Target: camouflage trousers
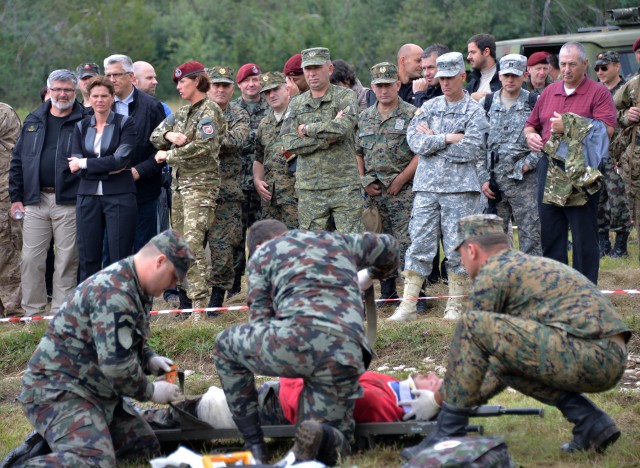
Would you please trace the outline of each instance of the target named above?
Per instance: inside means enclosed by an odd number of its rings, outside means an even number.
[[[278,199],[275,193],[275,190],[272,190],[272,197],[270,201],[262,201],[262,210],[261,219],[275,219],[283,222],[289,230],[298,229],[298,202],[297,198]]]
[[[387,192],[387,188],[380,184],[382,188],[382,194],[375,196],[368,196],[365,191],[364,206],[366,208],[373,206],[377,207],[381,218],[384,233],[394,236],[400,245],[400,265],[404,265],[404,260],[406,252],[411,244],[411,240],[409,234],[409,225],[414,197],[411,184],[406,184],[398,194],[390,196]]]
[[[43,436],[50,446],[52,453],[29,460],[28,466],[85,466],[110,468],[116,466],[116,460],[141,457],[147,460],[160,454],[160,444],[150,427],[137,412],[121,399],[104,402],[101,406],[97,406],[85,399],[71,392],[51,389],[33,389],[33,401],[23,403],[24,413],[36,430]]]
[[[607,158],[602,170],[604,178],[598,206],[598,232],[601,234],[607,234],[611,231],[618,232],[630,232],[632,226],[631,219],[631,215],[625,189],[625,184],[621,176],[617,171],[610,158]]]
[[[12,220],[9,215],[9,206],[0,208],[0,315],[6,316],[17,314],[22,315],[21,302],[22,298],[21,287],[21,259],[22,237],[22,227],[21,222]]]
[[[234,325],[220,333],[216,339],[214,351],[214,362],[233,417],[242,417],[259,412],[257,391],[255,385],[254,374],[270,376],[299,377],[304,378],[304,389],[300,398],[298,414],[302,415],[297,422],[313,419],[326,423],[339,430],[347,439],[352,436],[355,426],[353,415],[355,400],[364,394],[357,380],[364,371],[363,350],[359,343],[346,338],[327,333],[327,327],[303,326],[287,321],[272,321],[265,323]]]
[[[626,367],[626,354],[621,347],[609,338],[597,339],[584,339],[569,334],[561,329],[530,320],[503,314],[477,311],[466,311],[459,320],[451,343],[447,370],[443,384],[445,401],[457,407],[469,407],[483,404],[507,387],[511,387],[546,404],[554,404],[567,393],[598,392],[610,389],[619,381]]]
[[[242,202],[242,239],[240,245],[237,246],[234,251],[234,272],[236,276],[241,276],[244,274],[246,266],[246,251],[245,247],[246,243],[246,234],[249,227],[256,221],[261,220],[261,199],[255,190],[243,190],[244,198]]]
[[[454,248],[458,243],[458,220],[463,217],[478,213],[480,200],[480,192],[442,193],[427,192],[417,191],[415,195],[409,226],[411,244],[406,253],[405,260],[405,270],[410,270],[416,272],[425,277],[431,272],[433,259],[438,250],[438,242],[442,239],[444,249],[447,260],[447,271],[466,276],[466,272],[461,264],[460,255]]]
[[[206,260],[204,246],[207,233],[215,220],[215,206],[201,206],[201,197],[199,193],[190,191],[177,191],[173,191],[172,207],[172,228],[182,234],[194,253],[196,259],[194,264],[188,271],[187,278],[189,283],[187,292],[188,296],[193,302],[193,308],[207,308],[210,296],[210,289],[208,285],[210,278],[210,269]]]
[[[236,249],[242,245],[242,206],[240,201],[235,202],[230,201],[217,204],[215,212],[215,220],[208,232],[207,238],[211,256],[211,271],[210,282],[211,286],[221,288],[225,290],[230,290],[234,279],[234,253]]]
[[[530,171],[524,174],[522,181],[510,179],[500,183],[500,189],[503,199],[496,205],[497,213],[503,220],[505,233],[509,234],[509,223],[513,215],[518,230],[519,250],[525,253],[538,256],[542,255],[539,211],[537,207],[537,176],[535,171]]]
[[[311,230],[328,230],[329,220],[332,216],[335,223],[336,231],[343,233],[360,233],[364,231],[364,227],[362,223],[362,202],[360,186],[350,186],[318,190],[297,189],[298,200],[299,228]]]

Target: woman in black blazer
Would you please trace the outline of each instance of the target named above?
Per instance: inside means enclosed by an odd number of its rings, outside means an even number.
[[[136,132],[133,119],[116,113],[111,110],[115,98],[113,83],[104,77],[98,76],[88,84],[87,90],[94,113],[77,123],[74,133],[72,156],[68,159],[71,172],[80,172],[81,181],[78,188],[76,213],[77,219],[77,235],[79,255],[79,280],[83,280],[100,270],[102,265],[103,238],[106,230],[110,259],[114,262],[131,255],[134,238],[137,214],[136,189],[130,168],[131,152],[135,146]]]

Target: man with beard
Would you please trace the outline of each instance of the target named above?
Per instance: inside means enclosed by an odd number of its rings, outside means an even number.
[[[501,83],[499,77],[499,68],[496,62],[496,45],[494,37],[490,34],[482,33],[471,37],[468,42],[468,54],[467,59],[472,68],[469,80],[466,89],[474,100],[478,101],[488,94],[496,91],[501,88]]]

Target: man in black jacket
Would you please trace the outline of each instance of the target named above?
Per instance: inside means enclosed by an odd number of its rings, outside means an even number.
[[[136,195],[138,214],[133,252],[136,252],[158,233],[157,207],[162,183],[162,168],[164,164],[157,164],[154,158],[157,150],[151,143],[149,138],[152,132],[165,118],[165,112],[161,102],[155,98],[134,88],[134,71],[132,59],[125,55],[111,55],[104,60],[105,75],[111,80],[114,85],[116,97],[114,107],[115,112],[133,118],[138,136],[136,146],[132,153],[131,166],[131,171],[136,184],[137,191]]]
[[[478,101],[486,95],[494,92],[498,90],[502,87],[499,77],[499,69],[496,57],[496,46],[495,39],[491,34],[482,33],[472,36],[468,41],[468,54],[467,59],[472,68],[466,89],[474,100]]]
[[[9,193],[12,204],[9,212],[14,220],[23,217],[23,239],[21,273],[21,283],[23,292],[22,305],[27,317],[43,313],[47,302],[45,283],[45,262],[52,235],[56,249],[51,312],[57,312],[68,293],[73,290],[77,283],[78,254],[76,244],[76,197],[80,178],[70,172],[67,159],[70,155],[72,139],[75,123],[85,115],[84,107],[76,101],[77,79],[73,72],[64,69],[52,71],[46,82],[52,97],[26,117],[18,142],[14,148],[10,168]]]

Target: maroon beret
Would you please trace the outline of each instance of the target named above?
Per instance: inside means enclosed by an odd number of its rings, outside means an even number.
[[[542,51],[541,51],[533,53],[528,59],[527,62],[527,66],[533,66],[542,63],[548,63],[547,60],[550,54],[548,52]]]
[[[294,55],[288,59],[284,66],[283,73],[286,75],[303,75],[302,62],[302,55],[299,53]]]
[[[236,83],[240,83],[248,77],[261,74],[260,68],[256,64],[250,63],[244,65],[240,67],[236,76]]]
[[[182,78],[194,75],[198,73],[205,73],[205,69],[204,65],[199,62],[192,61],[184,63],[174,70],[173,81],[177,83]]]
[[[639,47],[640,49],[640,38],[634,42],[632,49],[634,53]]]

